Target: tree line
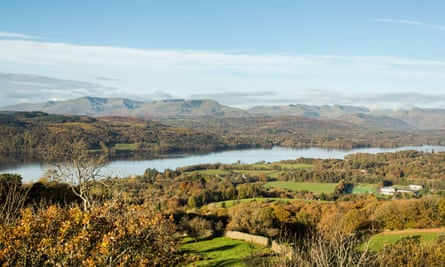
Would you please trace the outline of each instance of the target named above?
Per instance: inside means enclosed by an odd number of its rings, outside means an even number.
[[[116,156],[123,152],[151,156],[162,154],[184,152],[207,152],[228,149],[258,147],[268,146],[264,141],[238,137],[223,137],[213,134],[196,131],[185,128],[170,127],[158,122],[141,120],[130,118],[110,117],[97,119],[81,116],[75,116],[53,115],[40,112],[19,112],[10,114],[0,114],[0,153],[10,155],[22,155],[26,154],[46,159],[50,156],[56,146],[71,149],[73,145],[82,142],[87,150],[94,152],[104,153],[111,157]],[[123,149],[119,148],[120,144],[126,145]]]
[[[205,152],[229,149],[237,149],[259,147],[269,147],[276,145],[291,147],[308,147],[312,146],[338,148],[377,147],[391,147],[426,144],[440,145],[445,143],[445,139],[440,132],[430,131],[397,132],[393,131],[379,131],[362,128],[355,125],[337,121],[311,120],[306,118],[296,117],[261,117],[214,119],[210,118],[202,119],[170,119],[160,122],[120,117],[91,118],[84,116],[75,116],[57,115],[40,112],[2,112],[0,116],[0,153],[13,156],[26,154],[42,158],[50,154],[54,146],[61,146],[68,147],[72,144],[82,141],[86,144],[87,149],[117,157],[123,153],[141,155],[146,157],[169,153],[190,152]]]

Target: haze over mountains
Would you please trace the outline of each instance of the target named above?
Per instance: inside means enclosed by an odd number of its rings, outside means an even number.
[[[83,97],[75,99],[62,101],[49,101],[45,103],[23,104],[1,107],[0,110],[11,111],[41,111],[54,114],[77,115],[84,115],[93,117],[116,116],[128,116],[146,119],[187,118],[203,118],[207,117],[220,118],[234,118],[254,116],[297,116],[315,119],[346,121],[367,128],[389,130],[406,130],[445,129],[445,109],[427,109],[415,108],[408,110],[371,110],[365,107],[337,105],[325,105],[319,106],[298,104],[294,105],[259,106],[248,109],[242,109],[223,105],[214,100],[209,99],[197,100],[172,99],[147,102],[133,100],[125,98],[114,98]]]

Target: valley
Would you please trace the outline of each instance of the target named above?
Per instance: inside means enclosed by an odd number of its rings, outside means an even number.
[[[99,252],[109,258],[127,254],[128,260],[142,253],[133,245],[155,254],[167,250],[168,254],[153,257],[163,265],[182,266],[215,266],[219,264],[280,266],[288,260],[291,252],[294,264],[310,261],[310,253],[327,253],[338,261],[344,260],[337,250],[348,250],[350,263],[363,260],[370,266],[381,266],[391,258],[394,266],[398,264],[392,257],[396,251],[407,256],[420,250],[429,250],[428,260],[434,262],[443,253],[430,247],[444,247],[439,232],[432,235],[422,234],[428,230],[445,226],[445,177],[443,171],[445,167],[444,137],[441,129],[417,129],[402,123],[402,127],[388,127],[395,121],[384,119],[385,127],[370,122],[370,115],[354,114],[368,121],[367,127],[351,118],[342,121],[330,107],[329,111],[335,118],[284,116],[242,114],[238,117],[226,117],[215,113],[200,115],[189,110],[189,116],[159,116],[153,119],[112,115],[95,117],[83,115],[52,114],[41,111],[0,111],[0,165],[5,166],[27,161],[46,162],[51,168],[26,180],[18,173],[1,172],[0,177],[0,196],[4,201],[0,209],[3,220],[0,230],[9,233],[0,242],[11,243],[23,225],[38,234],[24,243],[14,243],[14,253],[0,261],[19,262],[26,255],[37,262],[43,257],[41,251],[50,259],[76,265],[85,260],[102,262]],[[229,231],[258,236],[285,247],[286,253],[264,246],[223,236]],[[142,169],[127,175],[102,172],[109,164],[120,161],[138,161]],[[381,188],[407,188],[412,185],[419,189],[414,193],[404,190],[387,196]],[[414,240],[410,234],[384,237],[380,235],[393,231],[411,231],[420,237]],[[70,256],[63,248],[68,241],[77,250],[86,252]],[[52,251],[36,240],[45,239],[59,252]],[[79,216],[92,223],[86,232]],[[38,248],[32,255],[23,248],[28,245]],[[80,242],[82,236],[88,236],[89,244]],[[204,104],[199,101],[187,103],[196,107]],[[170,165],[168,156],[181,163]],[[44,224],[57,234],[39,228]],[[243,153],[250,154],[250,161],[243,160]],[[189,156],[199,161],[187,164]],[[358,111],[350,106],[346,112]],[[221,160],[226,155],[230,155],[227,161]],[[362,249],[369,243],[371,249]]]

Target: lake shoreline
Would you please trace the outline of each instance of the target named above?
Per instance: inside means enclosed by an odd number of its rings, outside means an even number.
[[[340,149],[312,147],[298,148],[291,148],[276,146],[269,148],[256,148],[232,150],[228,150],[205,153],[183,153],[167,154],[159,157],[148,159],[144,158],[140,159],[134,159],[130,158],[113,160],[107,163],[104,167],[111,176],[124,177],[134,175],[142,175],[146,169],[151,168],[161,171],[169,169],[200,164],[219,163],[228,164],[245,163],[249,164],[262,161],[267,162],[274,162],[284,160],[302,158],[327,159],[331,158],[342,159],[347,155],[358,153],[372,153],[372,154],[405,150],[415,150],[427,152],[438,152],[445,151],[445,146],[435,146],[426,145],[422,146],[405,146],[394,148],[375,148],[369,147],[352,149],[348,150]],[[12,162],[0,165],[0,173],[12,173],[21,175],[24,182],[35,181],[44,175],[50,168],[50,163],[43,161],[29,161],[23,159],[16,162]]]

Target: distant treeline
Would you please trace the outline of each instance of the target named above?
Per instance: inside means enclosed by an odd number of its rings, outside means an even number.
[[[445,136],[440,132],[430,131],[403,132],[370,130],[345,122],[320,120],[297,117],[259,117],[220,119],[212,118],[190,119],[170,119],[159,122],[126,117],[115,117],[93,118],[81,116],[53,115],[38,111],[34,112],[0,112],[0,153],[5,154],[31,155],[35,157],[45,158],[53,152],[55,148],[73,149],[73,145],[92,152],[108,154],[111,158],[127,153],[149,156],[171,153],[198,152],[206,152],[230,149],[238,149],[260,147],[269,147],[276,145],[291,147],[308,147],[312,146],[350,149],[360,147],[392,147],[423,144],[440,145],[445,144]]]
[[[226,118],[190,119],[173,119],[162,121],[168,125],[178,127],[186,127],[193,130],[204,131],[222,136],[242,136],[248,138],[258,138],[270,141],[273,144],[288,147],[321,147],[347,149],[366,147],[396,147],[408,145],[420,145],[424,144],[439,145],[445,145],[445,137],[442,130],[407,131],[376,130],[375,128],[364,128],[351,123],[335,120],[312,119],[308,118],[292,116],[285,117],[260,117]]]
[[[141,120],[132,118],[112,117],[95,119],[90,117],[80,116],[51,115],[42,112],[19,112],[15,113],[0,113],[0,152],[12,154],[27,154],[45,157],[51,154],[55,148],[64,148],[69,149],[76,145],[93,152],[102,152],[112,156],[122,152],[143,153],[151,155],[180,152],[206,152],[226,149],[260,147],[271,146],[266,141],[257,138],[225,137],[210,133],[176,127],[167,126],[158,122]]]

